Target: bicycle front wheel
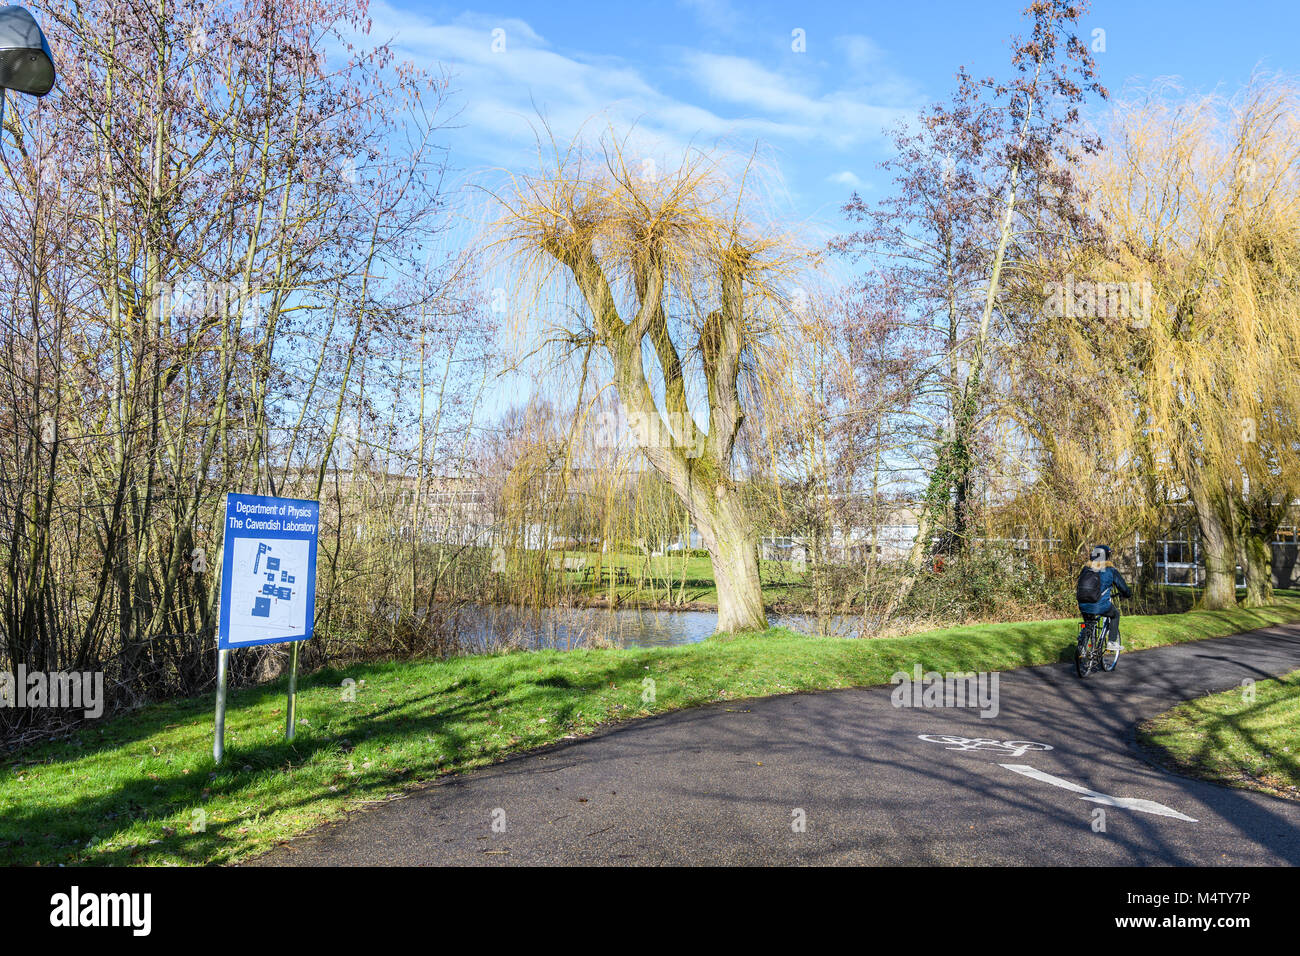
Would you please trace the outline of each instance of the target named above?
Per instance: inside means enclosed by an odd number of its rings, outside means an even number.
[[[1101,661],[1101,666],[1104,671],[1109,672],[1114,670],[1116,666],[1120,652],[1119,650],[1111,650],[1108,645],[1102,648]]]

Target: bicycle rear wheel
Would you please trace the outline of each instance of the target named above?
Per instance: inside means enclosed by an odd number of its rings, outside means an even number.
[[[1096,635],[1096,622],[1089,622],[1083,628],[1077,641],[1075,660],[1077,675],[1081,678],[1085,678],[1091,673],[1096,660],[1095,645]]]

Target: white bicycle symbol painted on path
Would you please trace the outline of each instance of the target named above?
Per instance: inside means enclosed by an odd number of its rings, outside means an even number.
[[[1001,756],[1009,756],[1020,757],[1031,751],[1049,751],[1054,749],[1051,745],[1027,741],[1000,741],[993,739],[931,734],[918,735],[919,739],[933,743],[948,744],[945,749],[959,751],[976,751],[992,753]]]

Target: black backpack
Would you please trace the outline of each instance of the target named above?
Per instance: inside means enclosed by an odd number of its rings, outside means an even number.
[[[1089,566],[1084,566],[1079,574],[1076,585],[1076,599],[1079,604],[1092,604],[1101,601],[1102,591],[1100,573]]]

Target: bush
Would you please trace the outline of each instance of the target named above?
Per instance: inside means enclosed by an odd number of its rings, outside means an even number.
[[[1072,580],[1047,574],[1022,551],[1012,548],[983,550],[934,562],[921,574],[907,601],[899,610],[902,614],[958,620],[995,615],[1001,619],[1009,620],[1072,615],[1077,611]]]

